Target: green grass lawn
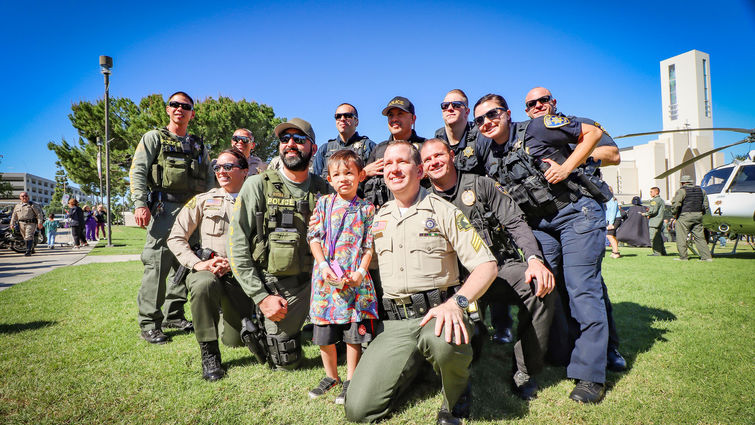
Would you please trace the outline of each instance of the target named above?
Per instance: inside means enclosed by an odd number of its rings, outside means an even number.
[[[163,423],[196,424],[296,424],[345,423],[342,407],[332,403],[337,391],[312,402],[306,394],[323,377],[317,346],[306,345],[304,369],[292,372],[274,372],[252,360],[248,350],[221,347],[227,378],[213,384],[202,381],[199,350],[193,335],[172,333],[172,344],[151,346],[140,338],[136,318],[136,296],[143,266],[137,262],[64,267],[0,292],[0,423],[59,424]],[[748,248],[733,258],[717,257],[713,263],[673,261],[673,257],[645,257],[650,249],[622,248],[623,258],[604,260],[604,270],[621,339],[621,349],[631,368],[625,373],[609,373],[607,398],[597,406],[579,405],[566,398],[574,385],[565,379],[565,369],[550,367],[537,378],[542,388],[538,399],[526,404],[513,396],[508,384],[512,347],[487,344],[485,354],[473,371],[474,417],[467,423],[598,424],[726,424],[755,422],[755,320],[753,280],[755,273],[755,254]],[[438,378],[428,377],[418,384],[387,424],[432,424],[441,402]],[[125,237],[137,239],[134,229],[123,229]]]
[[[107,248],[107,238],[100,239],[96,246],[92,250],[89,255],[114,255],[141,254],[145,243],[146,235],[146,230],[138,227],[112,226],[112,240],[113,246]]]

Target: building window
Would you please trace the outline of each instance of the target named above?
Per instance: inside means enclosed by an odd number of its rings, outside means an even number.
[[[678,109],[676,87],[675,64],[669,65],[669,89],[670,99],[669,112],[670,120],[676,120],[678,117]]]
[[[709,90],[707,82],[708,79],[707,60],[703,58],[702,62],[704,93],[704,109],[706,118],[711,116],[711,107],[709,94]]]

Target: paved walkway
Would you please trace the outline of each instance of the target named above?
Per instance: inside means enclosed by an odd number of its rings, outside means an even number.
[[[37,245],[36,253],[26,258],[23,253],[17,253],[9,249],[0,249],[0,291],[12,286],[48,272],[59,267],[71,265],[80,265],[94,263],[105,263],[140,260],[140,255],[106,255],[88,256],[95,244],[79,249],[75,249],[70,246],[56,244],[55,249],[50,249],[45,245]]]

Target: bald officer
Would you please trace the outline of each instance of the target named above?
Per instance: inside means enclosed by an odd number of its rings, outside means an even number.
[[[19,196],[20,202],[15,205],[12,213],[10,225],[12,229],[15,228],[16,223],[20,223],[20,231],[26,243],[26,249],[25,256],[31,256],[34,245],[35,227],[39,229],[43,228],[44,217],[38,205],[31,201],[27,192],[21,192]]]
[[[219,380],[226,374],[222,366],[218,342],[219,312],[222,308],[224,322],[223,331],[223,343],[229,346],[240,346],[241,317],[249,317],[253,303],[234,278],[226,274],[231,270],[225,251],[234,203],[249,169],[245,153],[233,148],[223,151],[211,165],[220,187],[195,196],[179,211],[167,241],[167,245],[180,264],[192,271],[186,276],[186,284],[191,297],[191,308],[196,337],[200,347],[203,378],[209,381]],[[197,229],[200,235],[201,247],[214,251],[214,257],[204,260],[198,257],[188,242]]]
[[[442,380],[443,405],[437,416],[438,424],[459,424],[459,419],[450,411],[467,387],[472,353],[469,341],[473,325],[466,312],[469,302],[476,300],[486,291],[496,275],[496,259],[465,216],[453,205],[419,187],[423,172],[419,153],[410,142],[391,141],[384,153],[384,179],[395,199],[386,203],[376,214],[373,230],[383,289],[383,303],[389,318],[382,323],[382,331],[368,347],[356,369],[347,393],[345,407],[347,419],[358,422],[377,421],[389,414],[397,398],[409,388],[420,367],[423,358],[429,361]],[[457,260],[472,272],[464,284],[460,286]]]

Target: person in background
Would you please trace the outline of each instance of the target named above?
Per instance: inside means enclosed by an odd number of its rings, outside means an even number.
[[[84,223],[85,223],[83,211],[78,205],[78,201],[73,197],[69,199],[69,209],[66,216],[70,221],[69,223],[73,239],[74,249],[78,249],[86,244],[84,232]]]
[[[59,224],[54,218],[54,214],[49,214],[48,219],[43,225],[46,233],[47,239],[47,244],[49,249],[54,249],[55,240]]]
[[[105,231],[105,226],[107,219],[107,214],[105,211],[104,207],[101,203],[100,205],[98,205],[95,213],[96,225],[95,235],[98,240],[100,237],[100,230],[103,238],[106,236]]]
[[[619,250],[618,241],[616,237],[616,229],[621,223],[621,215],[617,199],[613,196],[605,205],[606,209],[606,226],[607,234],[606,236],[611,246],[612,250],[611,257],[615,259],[621,257]],[[612,196],[613,194],[613,189],[609,186]]]
[[[96,220],[93,212],[90,206],[86,205],[83,210],[84,212],[85,228],[86,232],[85,236],[87,241],[96,241],[97,239],[95,235],[96,227]]]

